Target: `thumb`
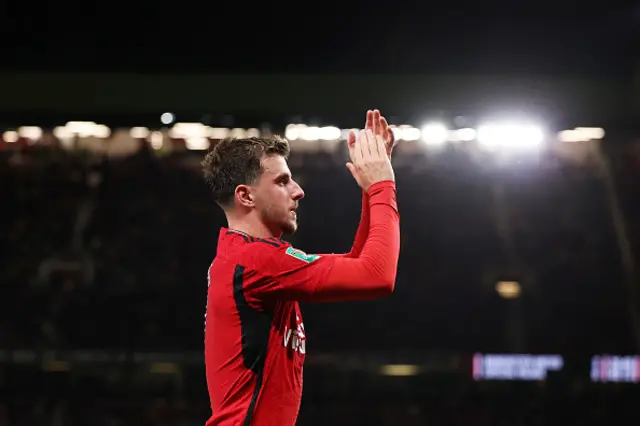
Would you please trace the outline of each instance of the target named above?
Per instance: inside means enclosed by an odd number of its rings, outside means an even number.
[[[347,162],[346,165],[347,169],[349,170],[356,181],[358,180],[358,178],[356,172],[356,168],[354,164],[350,162]]]

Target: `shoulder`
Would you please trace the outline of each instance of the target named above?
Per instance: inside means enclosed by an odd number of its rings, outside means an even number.
[[[264,240],[256,239],[253,243],[246,245],[243,251],[243,258],[245,259],[247,267],[266,275],[273,273],[278,273],[285,269],[289,269],[311,264],[318,260],[321,256],[307,253],[294,247],[288,242],[276,239],[268,239]]]
[[[291,244],[283,240],[275,238],[259,238],[246,236],[246,240],[247,244],[244,244],[236,254],[238,257],[237,261],[247,267],[254,269],[260,269],[268,260],[278,256],[281,253],[285,253],[291,246]]]

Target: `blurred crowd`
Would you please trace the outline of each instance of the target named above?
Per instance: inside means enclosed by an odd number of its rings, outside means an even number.
[[[640,172],[632,154],[606,153],[608,168],[597,162],[578,164],[551,156],[492,168],[463,150],[449,149],[436,153],[398,153],[395,162],[402,231],[402,248],[396,292],[386,300],[303,306],[309,353],[358,350],[402,350],[476,352],[583,353],[637,353],[631,310],[634,252],[640,248]],[[198,172],[199,154],[191,152],[159,158],[144,144],[137,154],[124,158],[109,158],[53,148],[30,147],[19,152],[0,151],[1,243],[0,272],[0,349],[90,349],[202,351],[207,268],[215,253],[218,229],[226,224]],[[337,402],[313,396],[313,379],[308,380],[300,424],[368,425],[459,424],[496,425],[598,424],[623,398],[593,389],[556,396],[529,384],[526,393],[507,391],[493,398],[473,387],[457,386],[447,398],[436,393],[423,400],[414,395],[373,404],[376,395]],[[158,396],[142,403],[139,395],[95,396],[86,401],[58,393],[55,386],[36,399],[6,390],[0,406],[0,425],[50,425],[201,424],[207,413],[206,394],[193,398]],[[344,166],[344,153],[294,153],[289,166],[306,193],[299,212],[300,231],[288,237],[296,247],[311,253],[344,252],[350,248],[360,213],[360,192]],[[523,289],[518,299],[505,299],[495,291],[497,281],[518,281]],[[569,412],[586,398],[594,398],[580,422]],[[73,394],[93,394],[78,383]]]
[[[627,239],[639,242],[636,216],[638,195],[632,168],[613,161],[618,198],[612,200],[600,168],[551,159],[505,167],[481,167],[465,153],[451,150],[429,159],[427,154],[397,156],[396,172],[402,218],[402,247],[396,293],[385,301],[304,306],[310,351],[399,348],[464,351],[492,351],[633,353],[635,348],[629,305],[629,292],[612,205],[622,205]],[[214,255],[219,228],[225,224],[223,215],[212,200],[198,170],[199,154],[159,158],[143,147],[136,155],[120,159],[98,158],[66,151],[47,152],[27,151],[17,161],[6,152],[0,167],[3,200],[2,271],[0,343],[3,347],[92,348],[198,350],[202,347],[207,268]],[[360,193],[344,166],[343,153],[292,153],[291,169],[307,193],[301,204],[299,232],[290,237],[294,245],[311,253],[348,252],[360,214]],[[517,300],[502,299],[494,287],[501,279],[520,282],[523,291]]]
[[[311,384],[304,395],[298,426],[320,426],[329,424],[337,426],[415,426],[424,425],[519,426],[592,425],[613,424],[623,426],[637,425],[640,419],[635,403],[640,395],[639,389],[630,385],[587,385],[569,386],[563,383],[491,383],[471,382],[460,379],[434,380],[412,383],[408,386],[398,386],[398,378],[381,380],[354,375],[326,374],[310,376],[313,381],[333,381],[332,388],[317,389]],[[26,374],[22,371],[10,393],[3,388],[0,404],[0,425],[23,426],[134,426],[201,426],[208,415],[208,399],[204,392],[184,392],[178,395],[168,387],[155,385],[144,393],[130,385],[119,388],[94,379],[73,377],[56,374]],[[194,375],[194,382],[184,384],[187,389],[201,389],[200,382]]]

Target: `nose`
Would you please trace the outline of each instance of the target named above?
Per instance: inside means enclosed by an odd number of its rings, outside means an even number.
[[[305,194],[303,190],[300,185],[296,182],[294,180],[293,185],[294,183],[294,188],[292,192],[292,199],[296,201],[300,200],[300,199],[304,198]]]

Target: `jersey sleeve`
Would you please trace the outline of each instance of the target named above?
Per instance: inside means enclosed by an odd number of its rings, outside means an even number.
[[[307,254],[288,245],[269,250],[268,254],[261,258],[260,267],[261,275],[244,290],[251,297],[262,301],[277,300],[290,300],[324,302],[329,301],[358,300],[383,297],[393,292],[395,281],[399,251],[399,218],[393,182],[379,182],[370,189],[370,215],[369,232],[360,254],[357,258],[338,256]]]
[[[249,297],[264,301],[277,300],[289,300],[308,301],[315,300],[325,284],[336,259],[335,255],[320,255],[308,254],[289,245],[285,245],[269,251],[260,263],[260,278],[245,286],[245,294]]]

